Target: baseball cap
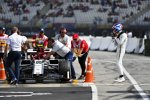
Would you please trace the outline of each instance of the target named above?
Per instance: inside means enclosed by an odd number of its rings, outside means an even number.
[[[0,27],[0,31],[1,30],[5,31],[6,29],[4,27]]]
[[[72,40],[77,39],[79,38],[79,35],[76,33],[74,33],[72,37],[74,39]]]
[[[44,29],[42,28],[41,27],[40,32],[44,33]]]

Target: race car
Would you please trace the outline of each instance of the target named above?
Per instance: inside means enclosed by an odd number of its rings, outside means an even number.
[[[33,58],[31,59],[30,57],[32,56],[28,57],[25,57],[28,59],[22,59],[20,67],[20,80],[18,81],[22,82],[26,82],[26,80],[36,80],[36,82],[43,82],[45,80],[54,80],[62,82],[66,82],[70,80],[71,79],[70,74],[71,76],[70,62],[64,59],[54,59],[44,60],[43,58],[39,58],[41,57],[40,53],[37,53],[38,51],[31,49],[30,48],[27,52],[27,56],[32,54],[36,57],[35,59]],[[44,51],[44,53],[50,52],[50,49],[47,49],[42,51]]]

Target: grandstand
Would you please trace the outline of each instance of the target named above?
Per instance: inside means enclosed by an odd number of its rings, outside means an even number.
[[[62,25],[68,28],[68,30],[73,31],[82,32],[83,30],[85,35],[92,33],[96,35],[103,35],[104,30],[109,35],[110,35],[111,27],[113,23],[119,22],[123,23],[126,29],[130,31],[136,31],[134,32],[136,36],[140,36],[137,30],[137,26],[140,26],[142,34],[143,34],[142,37],[145,33],[149,34],[149,29],[145,27],[150,27],[150,0],[0,0],[0,24],[1,26],[10,27],[14,25],[18,26],[24,29],[24,27],[28,27],[30,31],[31,29],[33,32],[35,28],[39,28],[42,27],[47,28],[47,30],[55,31],[54,28],[61,27]],[[134,30],[130,28],[130,26],[134,26]]]
[[[84,38],[87,40],[91,50],[116,51],[116,46],[110,36],[112,31],[111,28],[114,23],[119,22],[123,24],[126,31],[132,33],[132,37],[129,38],[128,43],[126,50],[127,53],[138,53],[140,54],[144,52],[144,39],[150,38],[150,0],[0,0],[0,26],[4,26],[8,30],[13,26],[18,26],[21,30],[26,36],[32,36],[39,31],[40,28],[45,28],[45,34],[48,36],[54,36],[59,30],[59,28],[63,26],[66,27],[68,31],[68,36],[75,32],[79,33],[81,35],[95,36],[92,38],[83,36],[82,38]]]

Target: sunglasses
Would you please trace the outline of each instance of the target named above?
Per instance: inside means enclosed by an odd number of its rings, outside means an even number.
[[[77,39],[72,39],[75,41],[77,41]]]

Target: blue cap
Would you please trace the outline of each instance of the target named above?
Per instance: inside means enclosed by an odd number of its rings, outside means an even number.
[[[4,27],[0,27],[0,31],[1,30],[5,31],[6,29]]]
[[[44,29],[42,28],[41,27],[40,32],[43,32],[44,34]]]

